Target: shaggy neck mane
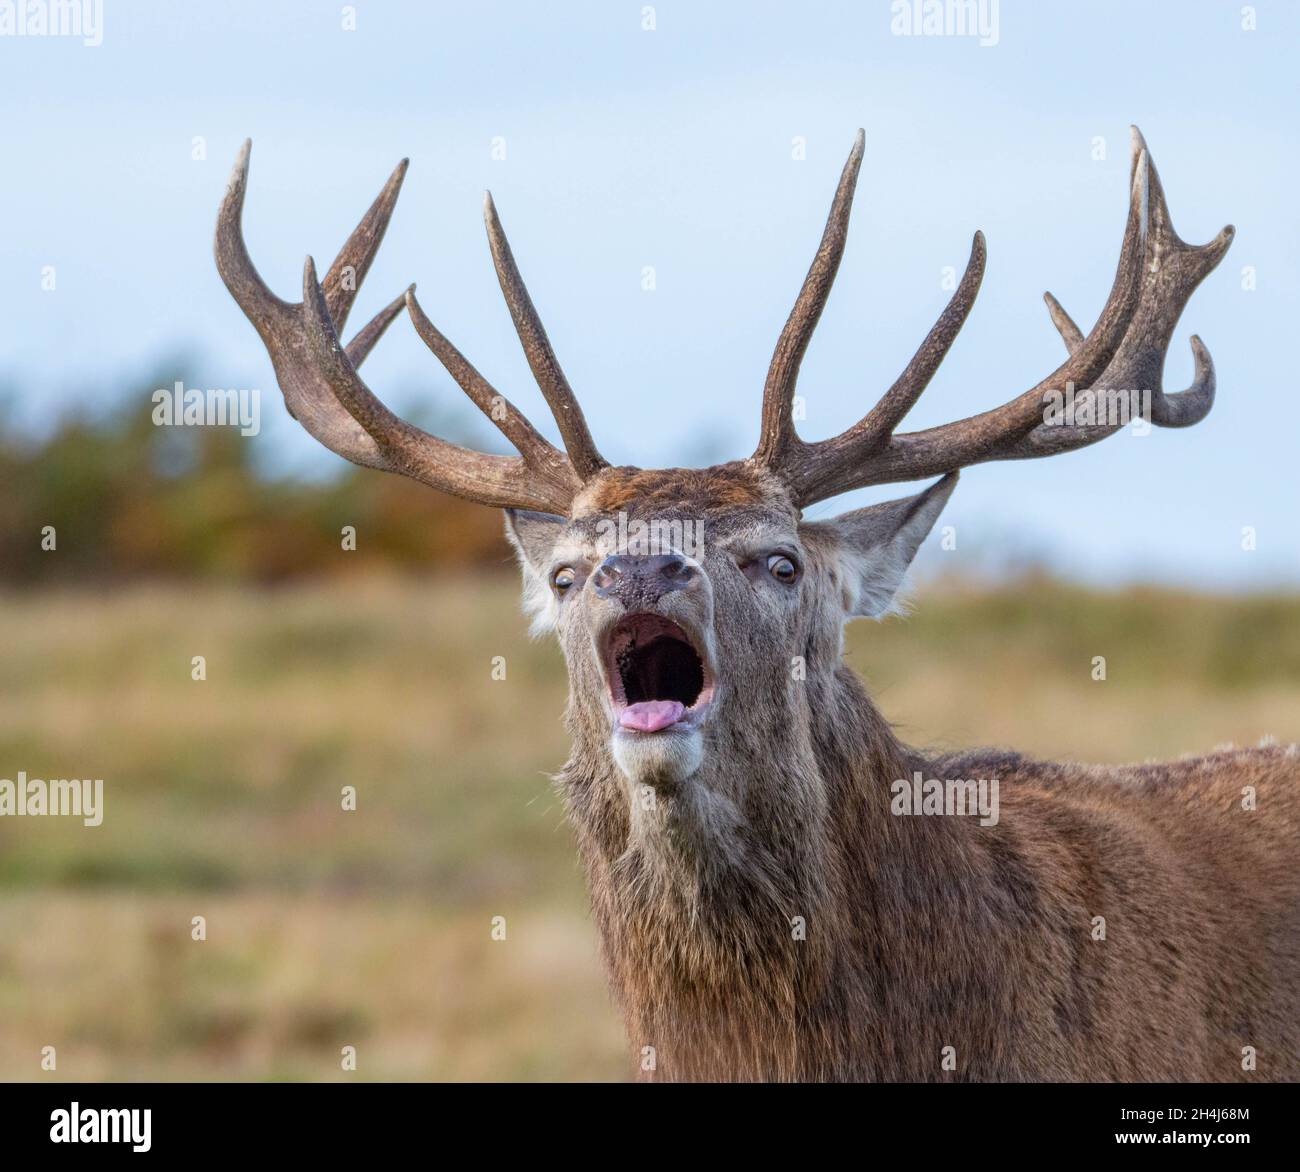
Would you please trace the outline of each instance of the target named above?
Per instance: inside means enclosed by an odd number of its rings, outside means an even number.
[[[808,681],[805,705],[776,727],[757,729],[737,721],[717,723],[701,773],[674,799],[656,799],[648,810],[632,799],[581,699],[572,698],[568,714],[575,750],[559,778],[577,833],[612,989],[624,1012],[639,1070],[654,1078],[804,1079],[861,1073],[862,1048],[846,1044],[883,1019],[901,978],[884,967],[896,936],[928,929],[928,905],[954,883],[935,861],[951,860],[960,847],[961,819],[918,819],[904,836],[889,811],[890,784],[925,764],[896,739],[852,671],[843,665]],[[784,795],[779,809],[754,804],[765,792]],[[754,779],[778,771],[786,784],[761,786]]]

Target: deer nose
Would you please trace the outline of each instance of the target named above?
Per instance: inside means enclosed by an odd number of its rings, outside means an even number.
[[[646,609],[666,594],[689,587],[697,576],[697,571],[681,556],[674,553],[648,556],[612,555],[604,560],[592,576],[593,588],[598,597],[616,599],[629,611]]]

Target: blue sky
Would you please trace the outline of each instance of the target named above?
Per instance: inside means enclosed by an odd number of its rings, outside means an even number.
[[[0,367],[32,426],[53,411],[110,401],[158,372],[163,355],[192,354],[173,374],[191,386],[260,387],[266,397],[257,457],[268,467],[320,476],[338,465],[281,412],[269,362],[210,260],[214,215],[241,140],[255,142],[245,230],[258,269],[278,293],[297,300],[304,254],[324,267],[401,156],[412,158],[403,198],[354,316],[357,323],[415,279],[426,311],[496,385],[553,435],[497,290],[481,222],[482,190],[491,188],[523,272],[606,456],[649,466],[744,456],[756,442],[760,390],[773,345],[815,249],[835,182],[858,125],[867,142],[849,249],[800,379],[812,439],[853,423],[898,374],[946,301],[942,270],[963,265],[976,227],[988,236],[989,262],[979,302],[944,367],[906,424],[925,427],[1001,403],[1057,367],[1064,352],[1040,300],[1049,287],[1086,329],[1102,305],[1113,273],[1127,199],[1128,123],[1141,125],[1164,180],[1178,231],[1198,244],[1232,221],[1239,231],[1231,252],[1192,299],[1171,347],[1165,386],[1180,390],[1192,372],[1187,335],[1201,333],[1217,362],[1220,396],[1209,418],[1190,431],[1127,435],[1057,460],[976,467],[966,474],[946,514],[964,554],[994,567],[1008,550],[1039,550],[1064,571],[1101,583],[1143,579],[1238,589],[1300,583],[1300,417],[1295,373],[1298,5],[1275,0],[1255,4],[1257,28],[1245,31],[1238,0],[1073,4],[1001,0],[996,46],[972,38],[892,36],[890,3],[657,3],[647,32],[641,3],[358,3],[352,31],[335,1],[185,5],[105,0],[102,46],[62,38],[0,37],[0,124],[6,173],[0,196]],[[460,393],[401,319],[366,366],[368,383],[400,410],[460,413]],[[855,493],[812,510],[818,516],[906,490]],[[1256,528],[1257,550],[1241,550],[1243,526]],[[58,288],[41,290],[42,268],[54,265]],[[655,268],[655,291],[642,290],[644,267]]]

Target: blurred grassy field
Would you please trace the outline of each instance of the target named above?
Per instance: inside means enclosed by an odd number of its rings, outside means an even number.
[[[0,820],[0,1079],[614,1079],[627,1075],[619,1023],[606,995],[571,839],[545,775],[565,758],[563,662],[552,642],[528,643],[510,576],[416,581],[376,580],[260,591],[230,587],[133,588],[113,593],[9,593],[0,600],[0,775],[104,777],[105,823],[91,830],[72,819]],[[1210,598],[1152,589],[1098,595],[1032,579],[992,590],[941,584],[923,593],[911,618],[852,628],[849,654],[906,740],[936,747],[999,742],[1051,756],[1118,762],[1207,750],[1219,742],[1300,737],[1300,597]],[[41,1047],[57,1046],[57,1074],[40,1072]],[[341,1046],[357,1046],[357,1073],[340,1071]],[[357,811],[340,810],[340,790],[357,786]],[[206,916],[208,940],[191,941],[190,919]],[[191,681],[191,657],[206,656],[207,681]],[[1091,680],[1096,655],[1107,657],[1107,681]],[[506,917],[507,939],[492,940],[492,917]],[[505,656],[507,679],[492,680],[493,656]]]

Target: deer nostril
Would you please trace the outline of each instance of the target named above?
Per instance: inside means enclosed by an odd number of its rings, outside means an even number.
[[[593,584],[599,590],[608,590],[616,584],[621,575],[621,571],[616,563],[616,559],[610,558],[600,565],[593,576]]]

